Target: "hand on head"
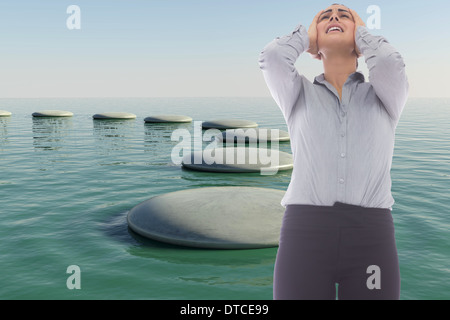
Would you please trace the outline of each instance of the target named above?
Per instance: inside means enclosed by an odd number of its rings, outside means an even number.
[[[317,32],[317,24],[318,18],[322,13],[325,10],[321,10],[314,18],[308,30],[309,42],[310,42],[308,51],[307,52],[311,54],[312,57],[316,59],[321,60],[320,54],[318,53]]]
[[[355,24],[355,40],[356,38],[356,31],[359,25],[360,26],[365,26],[365,24],[363,20],[361,18],[354,10],[350,9],[349,9],[353,17]],[[358,58],[362,56],[355,43],[355,50]]]

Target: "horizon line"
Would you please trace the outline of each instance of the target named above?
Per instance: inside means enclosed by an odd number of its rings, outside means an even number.
[[[159,98],[178,98],[176,99],[184,98],[182,99],[191,98],[273,98],[270,96],[84,96],[86,97],[80,96],[46,96],[44,97],[0,97],[0,99],[127,99],[134,98],[138,99]],[[449,99],[450,96],[409,96],[408,99],[413,98],[438,98]]]

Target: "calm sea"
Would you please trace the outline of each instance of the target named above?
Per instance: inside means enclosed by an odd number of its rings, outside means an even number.
[[[223,174],[189,171],[172,162],[171,151],[179,142],[170,140],[173,129],[184,128],[192,133],[192,142],[199,138],[193,135],[196,122],[178,125],[146,125],[143,120],[146,116],[164,113],[189,115],[197,122],[221,117],[254,120],[263,128],[287,129],[280,111],[271,98],[159,98],[99,99],[0,99],[0,108],[13,112],[13,117],[0,119],[0,299],[272,299],[272,280],[276,248],[249,250],[203,250],[173,246],[145,239],[128,230],[126,212],[139,203],[156,195],[184,189],[214,186],[253,186],[286,190],[292,171],[282,171],[275,175],[245,174]],[[396,202],[393,209],[402,280],[401,299],[450,299],[450,99],[410,99],[398,125],[392,171],[392,191]],[[93,121],[91,115],[107,111],[123,111],[135,113],[138,119],[129,121]],[[45,109],[72,110],[74,117],[66,119],[33,119],[31,113]],[[67,267],[75,264],[81,268],[81,289],[69,290],[66,285]],[[291,152],[289,143],[280,143],[280,151]]]

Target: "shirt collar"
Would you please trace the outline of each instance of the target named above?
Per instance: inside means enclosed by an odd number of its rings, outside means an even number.
[[[350,74],[346,82],[365,82],[365,78],[363,74],[357,71],[351,74]],[[325,84],[326,80],[325,81],[324,73],[323,73],[320,75],[315,77],[314,82],[314,84]]]

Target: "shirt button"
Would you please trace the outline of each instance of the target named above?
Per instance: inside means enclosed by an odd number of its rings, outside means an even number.
[[[345,133],[343,131],[341,134],[341,137],[345,137]]]
[[[344,117],[346,116],[346,112],[342,112],[341,114],[343,118]]]
[[[345,153],[341,153],[341,157],[344,158],[345,157]]]
[[[344,183],[344,179],[342,178],[339,179],[340,184],[343,184]]]

